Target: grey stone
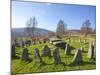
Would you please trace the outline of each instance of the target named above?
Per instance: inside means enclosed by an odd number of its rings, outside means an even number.
[[[26,40],[25,43],[27,46],[31,46],[31,40]]]
[[[26,48],[24,48],[22,54],[22,60],[27,61],[25,62],[29,61],[29,56],[28,49]]]
[[[41,40],[40,42],[39,40],[39,44],[42,44]]]
[[[14,43],[16,47],[20,47],[19,41],[16,39],[15,38]]]
[[[66,44],[65,50],[65,54],[71,54],[71,50],[69,46],[69,44]]]
[[[83,52],[84,52],[84,48],[82,47],[79,49]]]
[[[20,47],[21,46],[19,42],[16,42],[15,45],[16,47]]]
[[[84,43],[86,43],[86,39],[84,39]]]
[[[34,58],[36,63],[41,64],[42,64],[42,60],[39,53],[39,49],[37,48],[35,48],[34,51]]]
[[[96,58],[96,41],[93,42],[94,48],[94,58]]]
[[[80,49],[78,49],[75,53],[73,60],[73,63],[77,65],[79,65],[83,62],[82,57],[82,50]]]
[[[16,51],[15,53],[16,48],[15,50],[15,46],[16,45],[12,44],[11,51],[11,56],[14,57],[15,57]]]
[[[60,64],[61,62],[60,53],[59,55],[59,50],[60,49],[56,48],[53,53],[54,59],[54,63],[56,64]]]
[[[88,56],[89,59],[93,59],[94,58],[94,54],[95,53],[94,49],[95,51],[94,46],[91,42],[89,45]]]
[[[26,46],[25,45],[25,42],[23,40],[22,42],[22,47]]]
[[[36,45],[36,41],[32,41],[32,45]]]
[[[42,52],[43,52],[42,56],[51,56],[51,51],[49,47],[47,46],[49,45],[45,45]]]
[[[79,43],[81,43],[81,39],[79,39]]]
[[[66,42],[64,41],[55,41],[57,42],[53,42],[53,43],[55,46],[60,48],[65,49]]]

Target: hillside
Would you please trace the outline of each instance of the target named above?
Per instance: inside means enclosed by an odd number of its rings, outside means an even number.
[[[11,36],[14,37],[28,37],[28,35],[25,30],[27,29],[25,28],[12,28],[11,31]],[[38,32],[39,35],[45,35],[49,33],[50,31],[51,33],[51,31],[44,29],[40,28],[36,28],[34,36],[35,34],[36,36]]]

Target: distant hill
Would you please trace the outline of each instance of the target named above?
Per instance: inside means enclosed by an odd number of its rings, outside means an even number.
[[[18,37],[28,37],[27,33],[25,32],[26,28],[12,28],[11,31],[11,36],[15,38]],[[53,32],[45,29],[40,28],[36,28],[34,36],[35,34],[36,36],[38,32],[39,35],[45,35],[49,33],[49,32]]]
[[[81,31],[78,29],[71,29],[67,31],[71,33],[77,33]]]
[[[12,28],[11,30],[11,34],[12,38],[23,37],[28,37],[28,34],[25,32],[26,28]],[[35,34],[36,36],[38,32],[39,35],[46,35],[51,32],[53,32],[42,28],[36,28],[34,36]],[[76,29],[73,29],[66,31],[71,34],[75,34],[80,32],[80,30]]]
[[[66,32],[70,35],[75,35],[80,33],[80,30],[78,29],[71,29]]]

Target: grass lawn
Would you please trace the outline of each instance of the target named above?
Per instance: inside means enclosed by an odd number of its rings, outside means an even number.
[[[11,67],[12,73],[13,75],[21,73],[34,73],[45,72],[49,72],[62,71],[66,71],[81,70],[89,70],[96,69],[96,64],[95,59],[93,62],[95,63],[91,63],[87,57],[88,48],[89,46],[89,42],[90,40],[86,38],[75,37],[71,37],[71,41],[69,43],[73,48],[72,53],[71,51],[72,55],[65,55],[64,51],[63,49],[59,49],[60,53],[61,61],[67,65],[60,64],[56,65],[54,64],[53,51],[56,47],[55,46],[48,43],[44,44],[39,44],[28,47],[29,51],[29,55],[31,62],[25,62],[20,59],[21,58],[17,59],[17,58],[11,60]],[[51,57],[41,57],[43,61],[45,64],[40,66],[36,63],[34,61],[34,48],[38,48],[40,51],[40,55],[42,54],[42,50],[44,46],[45,44],[46,46],[46,44],[50,47],[52,55]],[[84,61],[83,65],[79,66],[71,65],[72,61],[72,60],[77,49],[81,47],[85,48],[84,49],[82,56],[83,54],[83,61]],[[16,55],[19,57],[21,57],[22,52],[22,48],[16,48]],[[82,40],[82,42],[84,42],[83,40],[86,39],[86,43],[80,43],[79,40],[79,39],[83,39]],[[64,41],[68,42],[67,37],[62,38],[64,39]]]

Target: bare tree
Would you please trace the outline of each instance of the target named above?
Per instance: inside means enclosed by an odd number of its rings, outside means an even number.
[[[58,25],[57,23],[56,35],[61,35],[59,36],[64,35],[66,34],[66,25],[64,21],[63,20],[59,20]]]
[[[92,32],[92,28],[90,26],[91,24],[89,20],[85,20],[87,21],[83,22],[81,29],[81,33],[85,35],[86,37],[87,35],[88,34]]]
[[[35,33],[35,30],[38,23],[37,24],[37,20],[34,16],[33,18],[31,17],[26,23],[26,27],[27,25],[26,30],[26,31],[29,37],[32,37],[30,38],[34,37]]]

